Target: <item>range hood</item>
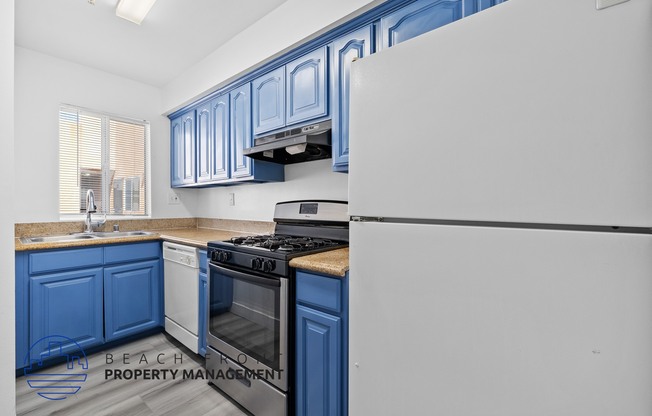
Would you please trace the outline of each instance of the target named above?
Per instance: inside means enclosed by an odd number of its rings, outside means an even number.
[[[322,122],[291,129],[271,135],[255,139],[253,147],[244,149],[244,155],[254,159],[282,164],[289,164],[321,159],[327,158],[331,158],[331,129],[332,123],[330,119]]]

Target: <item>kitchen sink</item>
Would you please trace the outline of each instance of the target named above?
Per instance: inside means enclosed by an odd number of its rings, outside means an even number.
[[[157,233],[144,231],[126,231],[122,232],[105,232],[83,233],[79,233],[64,235],[45,236],[25,237],[21,237],[20,240],[23,244],[51,242],[70,242],[97,239],[102,239],[119,238],[155,235]]]
[[[141,231],[115,231],[113,232],[96,232],[90,235],[95,235],[101,238],[113,238],[122,237],[143,236],[148,236],[157,234],[153,232]]]
[[[47,236],[25,237],[21,237],[20,240],[23,244],[35,243],[50,242],[66,242],[82,240],[94,239],[98,238],[97,236],[88,234],[79,234],[77,235],[67,235]]]

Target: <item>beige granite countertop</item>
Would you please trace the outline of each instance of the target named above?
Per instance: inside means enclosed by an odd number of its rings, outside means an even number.
[[[340,248],[342,249],[333,250],[315,254],[293,258],[290,262],[290,266],[299,269],[341,277],[344,277],[349,268],[349,248]]]
[[[189,245],[206,249],[208,241],[214,241],[227,240],[233,237],[248,234],[241,231],[236,231],[202,228],[194,228],[192,229],[177,229],[157,230],[161,239],[176,243]]]
[[[173,229],[151,230],[154,234],[146,236],[136,236],[116,238],[108,238],[84,240],[79,240],[64,242],[47,242],[23,244],[18,237],[15,240],[15,251],[21,251],[63,248],[125,243],[132,243],[155,240],[162,240],[189,245],[206,249],[208,241],[222,240],[226,240],[232,237],[245,234],[241,231],[235,231],[214,229],[194,228],[187,228],[185,229]]]
[[[274,227],[273,223],[249,221],[245,222],[226,220],[202,219],[195,220],[181,219],[163,219],[144,221],[126,221],[120,223],[120,230],[146,230],[154,233],[152,235],[70,241],[66,242],[48,242],[23,244],[18,237],[40,235],[61,235],[81,231],[83,224],[69,223],[50,223],[16,224],[15,251],[41,250],[63,248],[162,240],[189,245],[205,249],[209,241],[227,240],[236,236],[251,234],[261,234],[273,232]],[[290,266],[314,272],[343,277],[349,269],[349,248],[334,250],[295,258],[290,261]]]
[[[113,238],[103,238],[84,240],[78,240],[63,242],[47,242],[23,244],[19,238],[15,238],[15,251],[43,250],[50,249],[77,247],[112,244],[127,243],[132,243],[146,241],[155,241],[160,239],[159,234],[151,234],[153,235],[141,236],[137,236]]]

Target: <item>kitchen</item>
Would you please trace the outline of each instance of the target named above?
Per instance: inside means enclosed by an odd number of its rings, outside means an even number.
[[[275,202],[311,198],[348,200],[350,190],[347,175],[332,172],[330,159],[285,167],[285,181],[244,186],[169,190],[169,173],[168,120],[160,114],[168,114],[219,85],[351,13],[361,13],[380,3],[350,2],[306,4],[308,2],[288,1],[163,88],[132,81],[17,46],[14,77],[15,104],[9,102],[6,114],[16,114],[5,125],[14,127],[15,135],[13,155],[5,166],[17,166],[7,177],[15,179],[14,203],[15,217],[9,226],[13,240],[13,223],[25,223],[59,221],[57,187],[56,135],[57,127],[56,110],[61,102],[149,120],[151,124],[151,196],[152,218],[223,218],[236,220],[271,221]],[[545,16],[544,20],[566,28],[573,19],[581,19],[587,38],[599,31],[600,19],[621,23],[640,15],[631,31],[640,36],[623,61],[632,80],[625,85],[637,84],[638,93],[629,89],[616,96],[624,106],[612,110],[618,116],[634,109],[649,108],[649,52],[650,36],[649,7],[640,0],[631,0],[625,4],[599,11],[588,1],[583,6],[564,6],[559,2],[547,7],[530,5],[524,0],[513,0],[469,19],[469,26],[474,19],[500,19],[499,13],[514,13],[517,17],[504,23],[514,30],[526,31],[518,23],[522,20],[532,24],[529,13]],[[529,40],[540,46],[524,56],[535,61],[538,54],[558,58],[539,70],[544,75],[561,65],[587,70],[575,60],[591,58],[599,63],[599,51],[589,48],[590,39],[577,35],[569,49],[556,53],[546,48],[547,43],[534,34]],[[574,91],[568,100],[577,100],[576,107],[582,109],[587,89],[574,89],[568,81],[560,92]],[[405,173],[387,179],[399,196],[405,192]],[[502,70],[523,83],[532,82],[515,68],[510,73],[504,68],[489,67],[490,72]],[[518,112],[507,95],[503,102],[495,100],[495,108]],[[605,41],[605,55],[623,47],[616,41]],[[649,123],[639,122],[633,126],[635,133],[649,134]],[[516,43],[513,50],[501,50],[500,53],[524,53],[526,46]],[[556,45],[565,44],[543,28],[537,28]],[[594,113],[573,114],[587,124]],[[13,275],[13,252],[3,264],[11,265],[6,275]],[[169,204],[170,191],[179,196],[180,204]],[[270,37],[268,33],[278,27],[283,27],[282,36]],[[466,22],[462,21],[442,33],[449,34]],[[3,305],[13,305],[13,291],[8,296]],[[619,39],[611,26],[608,39]],[[6,345],[7,356],[12,357],[13,345]],[[9,382],[2,392],[14,391]],[[39,166],[39,170],[27,170],[23,166]],[[230,194],[234,194],[235,205],[229,205]],[[8,326],[7,333],[13,333],[13,320]],[[8,52],[8,62],[13,62],[13,52]],[[504,41],[497,30],[493,36]],[[559,13],[565,7],[573,13]],[[410,180],[409,186],[415,186],[418,181]],[[574,127],[573,121],[567,121],[567,127]],[[628,73],[616,65],[613,69]],[[39,123],[33,123],[34,116],[39,117]],[[12,307],[5,316],[13,316]],[[490,42],[489,38],[483,36],[482,42]],[[250,39],[266,39],[251,43]],[[640,49],[648,52],[635,55]],[[495,62],[486,56],[485,62]],[[353,143],[353,158],[357,149]]]

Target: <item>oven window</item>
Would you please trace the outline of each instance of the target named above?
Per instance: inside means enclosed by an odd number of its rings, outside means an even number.
[[[279,370],[280,310],[280,287],[274,287],[255,283],[248,280],[242,280],[230,277],[211,270],[210,277],[210,307],[209,330],[211,334],[232,346],[253,359],[275,370]],[[242,357],[230,357],[242,363]]]

